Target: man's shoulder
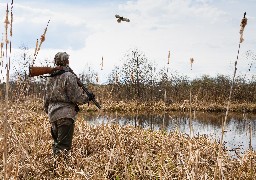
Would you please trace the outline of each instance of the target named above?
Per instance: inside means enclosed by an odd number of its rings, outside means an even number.
[[[65,71],[62,75],[66,77],[74,77],[76,76],[72,73],[68,71]]]
[[[76,76],[72,73],[68,71],[62,74],[63,75],[65,79],[70,79],[68,80],[76,81]]]

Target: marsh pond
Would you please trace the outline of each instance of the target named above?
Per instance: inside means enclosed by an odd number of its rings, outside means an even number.
[[[190,133],[190,122],[192,122],[192,135],[195,136],[204,135],[213,140],[219,141],[222,133],[222,124],[225,117],[225,113],[214,113],[192,112],[191,114],[188,112],[173,112],[166,114],[121,114],[117,113],[93,114],[82,114],[85,120],[90,124],[94,125],[112,123],[116,123],[122,126],[127,125],[148,129],[155,131],[159,130],[163,130],[167,132],[178,130],[189,137]],[[226,123],[226,125],[223,142],[227,150],[231,152],[235,150],[241,153],[249,149],[251,141],[252,148],[256,150],[256,114],[229,113]],[[251,134],[250,133],[250,129],[252,129]]]

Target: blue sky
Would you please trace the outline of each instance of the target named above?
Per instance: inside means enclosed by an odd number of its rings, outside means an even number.
[[[190,77],[199,77],[204,74],[213,76],[217,74],[223,74],[232,75],[234,63],[236,59],[240,35],[239,33],[241,20],[245,11],[247,13],[248,23],[244,32],[244,37],[245,41],[241,44],[240,55],[240,59],[238,63],[238,73],[243,74],[248,73],[249,64],[254,61],[254,67],[252,72],[255,73],[255,61],[250,57],[246,59],[246,51],[250,51],[256,54],[256,0],[157,0],[132,0],[128,1],[124,0],[77,0],[71,1],[61,0],[39,0],[35,1],[27,0],[14,1],[14,5],[13,9],[14,15],[12,45],[13,48],[12,57],[17,57],[20,52],[18,47],[24,44],[33,52],[36,44],[36,39],[41,36],[49,19],[50,21],[46,35],[46,39],[37,58],[38,64],[45,59],[53,59],[54,55],[59,51],[66,51],[70,56],[70,65],[78,74],[90,66],[94,71],[99,73],[100,82],[105,82],[107,76],[115,66],[120,65],[120,60],[124,59],[124,54],[131,49],[136,48],[143,52],[150,61],[155,62],[158,66],[168,68],[172,71],[176,71]],[[3,23],[6,3],[10,5],[11,1],[6,0],[0,2],[0,13]],[[115,14],[123,15],[132,21],[128,22],[117,23],[115,18]],[[101,56],[105,57],[103,70],[100,70]],[[194,59],[193,69],[190,71],[190,59],[192,56]],[[168,51],[171,52],[170,65],[167,64]],[[0,28],[0,32],[4,34],[4,23]]]

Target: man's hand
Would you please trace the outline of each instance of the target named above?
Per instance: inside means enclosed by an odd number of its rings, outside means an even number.
[[[92,93],[88,93],[90,94],[87,94],[89,102],[90,100],[91,102],[94,98],[95,100],[95,95]]]

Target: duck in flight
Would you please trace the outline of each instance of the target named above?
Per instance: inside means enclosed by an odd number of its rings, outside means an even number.
[[[129,22],[131,21],[127,18],[121,17],[123,16],[115,15],[116,19],[117,17],[117,22],[120,23],[122,22],[120,21],[124,21]]]

